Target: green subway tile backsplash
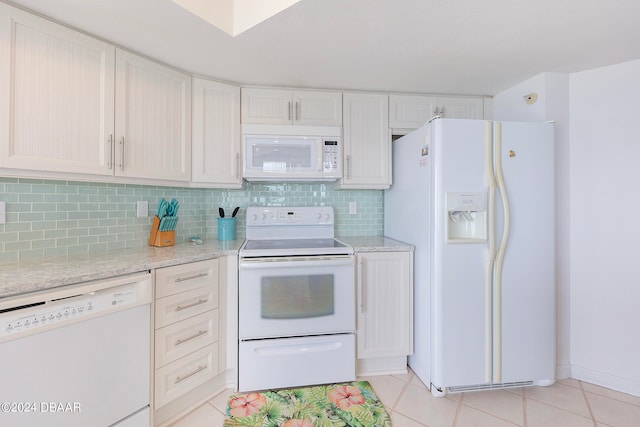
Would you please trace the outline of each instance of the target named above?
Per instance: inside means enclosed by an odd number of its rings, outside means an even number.
[[[180,201],[179,220],[176,230],[176,242],[183,242],[193,235],[214,240],[217,236],[217,208],[221,205],[229,215],[235,206],[239,206],[237,237],[244,237],[245,218],[244,214],[246,206],[333,206],[336,212],[336,236],[379,235],[383,233],[383,192],[378,190],[334,190],[332,184],[316,183],[246,183],[242,190],[176,188],[172,187],[9,178],[0,178],[0,201],[6,201],[7,224],[0,224],[0,261],[5,261],[142,246],[147,245],[149,229],[160,199],[176,198]],[[149,201],[149,217],[136,218],[136,203],[140,200]],[[349,202],[357,202],[357,214],[349,215]]]

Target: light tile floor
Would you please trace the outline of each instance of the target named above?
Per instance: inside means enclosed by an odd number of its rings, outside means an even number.
[[[389,412],[394,427],[592,427],[640,427],[640,398],[572,379],[561,380],[548,387],[532,387],[453,394],[440,398],[435,398],[413,372],[403,375],[376,376],[359,378],[369,381]],[[233,394],[233,390],[226,390],[175,423],[171,427],[222,427],[228,397]]]

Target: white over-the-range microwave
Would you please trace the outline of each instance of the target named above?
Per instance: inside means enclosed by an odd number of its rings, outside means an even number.
[[[243,153],[243,178],[249,181],[334,181],[342,177],[342,140],[340,127],[324,126],[261,125],[260,125],[242,125]]]

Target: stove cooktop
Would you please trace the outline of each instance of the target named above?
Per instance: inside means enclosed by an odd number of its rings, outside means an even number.
[[[330,255],[343,254],[348,255],[353,254],[353,249],[348,245],[336,239],[330,238],[324,238],[320,239],[275,239],[253,240],[247,240],[240,250],[241,257],[266,256],[290,256],[313,255]]]
[[[318,207],[248,207],[246,213],[246,240],[240,251],[240,257],[300,256],[304,256],[353,254],[353,248],[334,238],[334,213],[333,208],[325,206]]]

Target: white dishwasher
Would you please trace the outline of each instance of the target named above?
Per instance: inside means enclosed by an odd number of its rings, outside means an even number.
[[[151,318],[150,313],[152,278],[149,271],[110,279],[90,282],[0,300],[0,425],[20,427],[76,427],[149,427]]]

